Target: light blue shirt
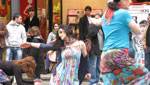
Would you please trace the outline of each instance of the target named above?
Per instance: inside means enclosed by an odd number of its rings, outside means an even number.
[[[110,23],[108,24],[106,23],[106,19],[105,17],[106,11],[102,17],[102,27],[104,34],[105,37],[103,50],[108,50],[114,48],[120,48],[118,49],[125,48],[129,48],[129,36],[130,28],[128,26],[129,23],[131,22],[132,18],[128,11],[123,9],[119,9],[119,10],[114,11],[114,14],[112,19]]]
[[[52,32],[50,32],[48,36],[47,41],[47,42],[45,43],[50,44],[50,41],[54,40],[54,39],[56,36],[57,35]]]

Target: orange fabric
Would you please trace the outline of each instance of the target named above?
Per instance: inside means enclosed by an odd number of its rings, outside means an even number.
[[[112,18],[113,18],[114,12],[114,10],[113,10],[109,8],[108,7],[107,13],[106,11],[105,17],[107,20],[108,25],[110,23]],[[123,6],[119,6],[118,4],[117,8],[121,9],[125,9],[124,8]]]
[[[113,10],[109,8],[106,13],[105,16],[106,20],[107,18],[107,23],[110,23],[112,18],[113,18],[114,10]]]

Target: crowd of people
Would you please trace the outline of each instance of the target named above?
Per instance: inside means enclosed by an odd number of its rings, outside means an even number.
[[[51,72],[49,84],[52,85],[81,85],[85,78],[86,77],[89,81],[90,85],[101,85],[101,81],[105,85],[123,85],[127,84],[132,85],[150,85],[150,66],[149,62],[150,58],[150,25],[150,14],[148,14],[147,23],[147,28],[144,32],[133,19],[128,11],[131,0],[109,0],[108,3],[108,8],[103,15],[97,14],[96,13],[95,17],[91,16],[92,6],[85,6],[85,15],[79,19],[79,40],[75,37],[71,27],[67,25],[61,25],[57,23],[57,22],[53,24],[52,32],[49,33],[46,44],[45,44],[40,33],[39,26],[39,19],[35,15],[34,8],[29,8],[29,17],[24,21],[25,26],[22,25],[22,18],[20,14],[14,14],[13,19],[7,25],[2,21],[0,21],[0,69],[0,83],[8,85],[11,83],[7,76],[15,76],[16,82],[19,85],[32,85],[36,83],[41,83],[41,79],[40,74],[45,71],[43,50],[48,51],[46,57],[46,74]],[[22,79],[22,73],[27,73],[28,77],[32,79],[31,81],[26,81]],[[6,51],[5,61],[1,59],[5,44],[7,48]],[[145,57],[145,64],[139,62],[138,58],[140,54],[143,57]],[[89,47],[87,47],[85,41],[90,40],[90,52],[88,51]],[[49,67],[52,62],[56,63],[50,72]],[[134,56],[133,55],[133,50],[135,51]],[[146,22],[144,20],[141,24]],[[138,43],[139,47],[135,45]],[[133,40],[133,46],[131,45]],[[144,35],[141,37],[142,33]]]

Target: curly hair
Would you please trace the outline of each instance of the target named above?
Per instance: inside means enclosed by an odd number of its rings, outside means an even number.
[[[22,72],[26,72],[28,77],[31,78],[34,76],[35,69],[36,67],[36,63],[33,57],[32,56],[28,56],[28,57],[23,58],[25,59],[17,60],[12,61],[20,68],[21,68]]]
[[[29,33],[32,34],[34,35],[32,36],[40,36],[41,34],[38,26],[33,26],[29,29]]]

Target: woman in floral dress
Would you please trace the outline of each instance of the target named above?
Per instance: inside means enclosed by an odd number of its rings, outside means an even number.
[[[60,61],[57,62],[56,68],[56,72],[54,72],[51,74],[50,81],[50,85],[79,85],[78,72],[80,61],[81,53],[86,59],[88,64],[88,57],[86,49],[86,47],[83,41],[75,40],[77,39],[73,38],[73,34],[72,29],[67,26],[63,25],[61,25],[56,37],[56,41],[54,45],[52,46],[49,45],[49,47],[46,45],[38,43],[28,43],[28,42],[21,45],[22,48],[26,48],[32,46],[32,47],[41,48],[48,48],[50,50],[59,50],[61,51],[61,55],[60,57],[58,56],[56,57],[60,58]],[[87,73],[87,79],[89,80],[91,76],[91,74],[89,73]],[[89,68],[89,65],[85,63],[85,67],[88,68]]]
[[[62,41],[58,42],[54,45],[54,48],[60,48],[61,50],[61,57],[62,61],[61,62],[56,68],[56,73],[54,76],[52,73],[50,81],[50,85],[79,85],[78,74],[78,70],[80,62],[81,52],[85,58],[87,54],[86,49],[86,47],[83,41],[79,41],[73,38],[72,34],[72,30],[66,26],[60,26],[60,30],[59,28],[58,33],[59,38],[57,38],[57,40],[59,39]],[[56,46],[57,43],[59,43],[64,43],[64,45],[60,46]],[[88,76],[90,75],[89,73]]]
[[[7,83],[9,83],[7,77],[7,76],[2,70],[1,68],[0,70],[0,83],[4,83],[2,84]]]

